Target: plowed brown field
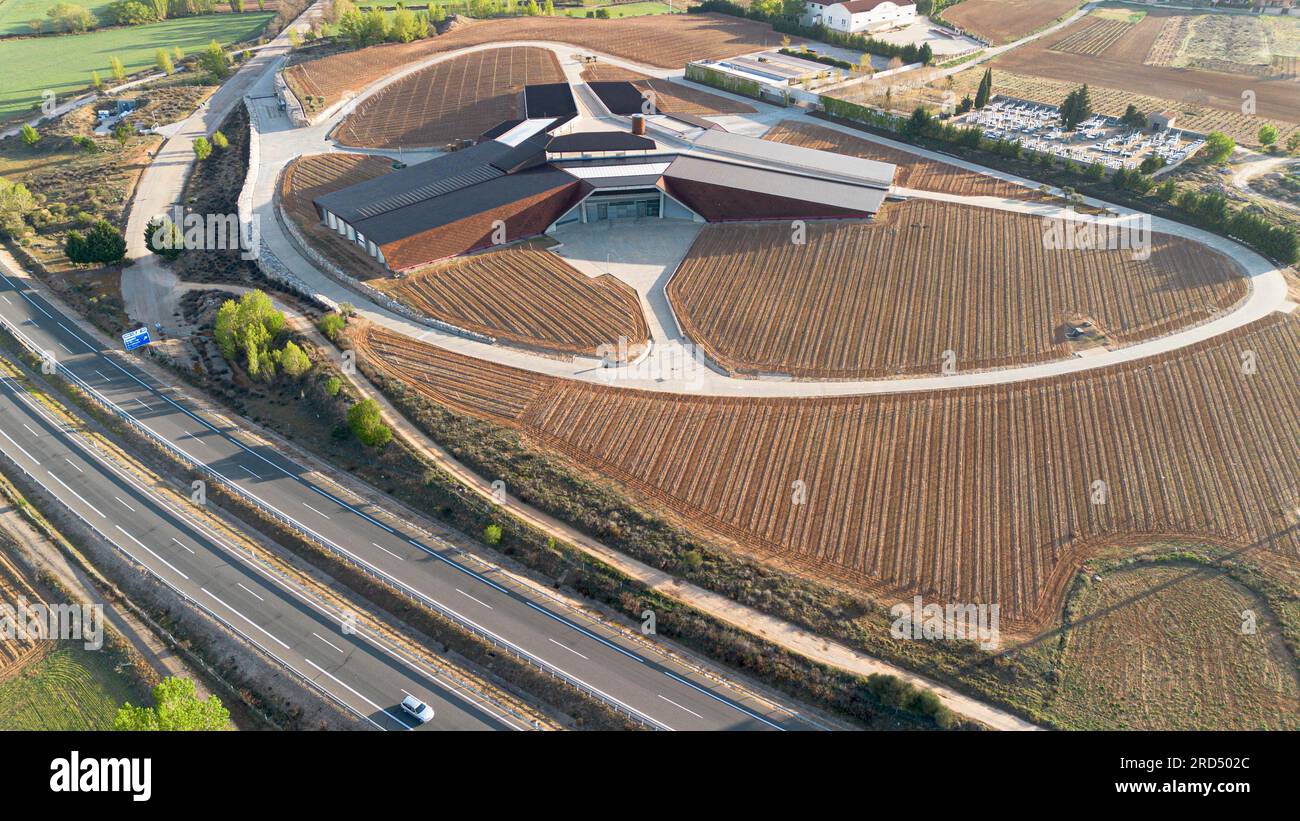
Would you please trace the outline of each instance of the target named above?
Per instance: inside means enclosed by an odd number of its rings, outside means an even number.
[[[1300,412],[1300,317],[1278,315],[1188,349],[1075,377],[958,391],[810,399],[753,399],[669,395],[548,378],[442,351],[381,329],[364,329],[357,341],[362,360],[441,404],[515,427],[540,445],[619,482],[633,494],[754,555],[779,561],[889,597],[921,594],[935,602],[1000,603],[1004,630],[1040,627],[1055,618],[1067,584],[1081,560],[1102,547],[1131,539],[1198,538],[1267,552],[1292,567],[1300,558]],[[1243,352],[1252,351],[1258,366],[1251,375],[1241,368]],[[807,489],[802,505],[792,503],[797,481]]]
[[[1068,357],[1074,352],[1064,335],[1067,323],[1087,318],[1117,345],[1149,338],[1211,317],[1213,311],[1229,308],[1246,294],[1246,283],[1229,259],[1181,238],[1153,234],[1150,259],[1138,260],[1128,250],[1049,250],[1044,247],[1045,222],[1038,217],[926,200],[889,205],[875,221],[808,222],[806,244],[794,244],[788,223],[706,225],[666,288],[684,333],[722,367],[741,373],[779,373],[808,378],[861,378],[920,373],[938,374],[946,351],[952,351],[958,371],[994,368]]]
[[[15,632],[14,638],[0,635],[0,681],[43,655],[51,643],[18,636]],[[40,604],[44,599],[33,589],[25,574],[0,553],[0,604],[17,609],[25,604]]]
[[[434,318],[515,344],[569,354],[594,356],[601,345],[617,347],[621,337],[627,339],[634,357],[648,340],[649,331],[635,290],[610,275],[589,278],[552,253],[538,250],[505,249],[474,255],[416,273],[401,279],[374,280],[369,283],[417,310]]]
[[[597,63],[584,68],[581,75],[585,82],[616,81],[631,81],[642,93],[653,92],[655,104],[659,111],[671,114],[684,114],[702,116],[755,113],[756,109],[743,103],[698,89],[656,78],[618,66]]]
[[[441,147],[457,139],[473,139],[501,122],[523,116],[522,91],[525,85],[564,82],[564,74],[553,52],[541,48],[514,47],[472,52],[431,66],[398,81],[368,99],[343,121],[334,135],[344,145],[378,148],[413,147]]]
[[[921,156],[822,126],[791,120],[780,121],[764,135],[764,139],[892,163],[897,166],[894,184],[903,187],[963,195],[1037,199],[1041,196],[1036,190]]]
[[[468,22],[443,35],[407,44],[388,44],[313,59],[290,67],[283,73],[289,85],[300,98],[307,95],[324,97],[326,107],[407,65],[435,54],[474,45],[528,40],[556,42],[601,52],[659,68],[680,68],[693,59],[722,59],[776,45],[783,39],[767,24],[724,15],[703,14],[679,15],[654,15],[612,20],[530,17]]]
[[[945,20],[985,38],[997,45],[1011,42],[1046,27],[1054,21],[1071,13],[1082,4],[1079,0],[961,0],[963,1],[942,11]]]
[[[321,224],[312,202],[315,198],[390,172],[392,162],[381,156],[340,153],[302,156],[290,163],[280,180],[280,197],[287,214],[310,241],[329,258],[348,270],[352,275],[362,279],[388,276],[386,269],[353,244]]]

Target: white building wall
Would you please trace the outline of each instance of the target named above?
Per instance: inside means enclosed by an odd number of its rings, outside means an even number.
[[[805,5],[804,23],[808,25],[822,24],[828,28],[846,33],[860,33],[888,25],[904,25],[914,21],[917,16],[915,3],[898,5],[892,2],[885,2],[870,10],[854,14],[849,12],[843,3],[833,3],[827,4],[808,2]]]

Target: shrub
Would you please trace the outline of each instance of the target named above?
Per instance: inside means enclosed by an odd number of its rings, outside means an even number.
[[[331,312],[321,317],[317,324],[318,330],[327,338],[332,341],[336,341],[346,324],[346,320],[340,314]]]
[[[119,261],[125,256],[126,244],[124,237],[117,229],[105,220],[97,220],[86,235],[74,230],[70,232],[65,242],[65,252],[71,262],[78,264],[111,264]]]
[[[502,528],[496,524],[490,524],[485,527],[483,537],[486,544],[494,546],[499,545],[502,539],[503,533]]]
[[[365,399],[353,405],[348,411],[348,424],[351,431],[362,443],[372,447],[382,447],[392,440],[392,430],[382,422],[379,406],[373,399]]]

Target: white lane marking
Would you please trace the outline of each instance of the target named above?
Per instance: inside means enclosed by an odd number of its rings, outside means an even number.
[[[104,513],[92,505],[83,497],[64,482],[56,475],[47,470],[48,475],[71,493],[84,504],[102,518],[107,518]]]
[[[12,444],[16,447],[30,460],[34,463],[39,466],[40,462],[7,434],[3,431],[0,431],[0,435],[2,435]]]
[[[27,294],[20,291],[19,295],[23,297],[26,301],[48,318],[55,319],[52,315],[38,304],[30,297]]]
[[[239,466],[248,473],[254,478],[260,480],[261,477],[256,473],[252,471],[246,467],[242,465]]]
[[[290,647],[271,633],[215,595],[202,586],[200,590],[225,607],[237,616],[288,650]]]
[[[65,461],[71,466],[79,472],[84,473],[84,470],[70,460],[69,458],[65,457]]]
[[[192,555],[196,555],[195,551],[173,537],[172,541],[179,546],[184,549],[191,553]]]
[[[69,348],[61,341],[57,342],[61,348],[62,347],[69,355],[75,355],[73,351]]]
[[[115,496],[114,498],[125,507],[132,512],[137,512],[135,508],[119,497]]]
[[[547,639],[554,644],[586,660],[590,659],[581,653],[553,639]]]
[[[27,429],[32,435],[39,438],[40,434],[25,423],[21,423],[23,427]]]
[[[138,398],[135,398],[135,401],[147,410],[151,411],[152,407]]]
[[[0,299],[2,299],[8,304],[12,304],[12,302],[6,297],[1,294],[0,295]]]
[[[187,437],[194,439],[197,443],[202,441],[196,435],[191,432],[187,431],[181,438],[183,439]]]
[[[785,728],[757,714],[702,687],[669,671],[664,670],[665,675],[680,683],[685,685],[711,698],[751,717],[773,728],[785,732]]]
[[[311,635],[315,637],[324,643],[340,653],[344,653],[344,651],[336,645],[331,642],[313,631]]]
[[[257,594],[253,591],[238,581],[236,585],[260,601],[265,601],[264,598]]]
[[[489,609],[493,609],[491,606],[475,597],[458,588],[455,588],[457,592],[464,596]]]
[[[661,694],[657,694],[659,698],[698,718],[703,718],[701,715],[689,709],[675,701],[666,697]]]
[[[151,549],[138,540],[138,539],[118,525],[113,525],[117,530],[129,538],[139,546],[157,559],[178,575],[187,580],[190,578],[187,575],[161,557]]]
[[[399,560],[404,560],[404,558],[398,555],[376,543],[372,542],[371,544],[375,547]]]
[[[327,519],[331,518],[324,513],[303,501],[304,506],[321,516]]]
[[[111,382],[112,380],[100,371],[98,369],[94,369],[94,372],[107,382]]]
[[[89,351],[95,352],[97,349],[69,327],[60,322],[59,327],[78,340],[82,344],[86,346]]]
[[[359,698],[364,701],[372,707],[386,714],[404,728],[409,730],[411,728],[408,724],[360,693],[331,674],[309,659],[305,659],[312,667]]]

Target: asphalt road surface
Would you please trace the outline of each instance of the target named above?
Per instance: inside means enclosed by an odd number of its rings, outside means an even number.
[[[636,640],[476,562],[436,538],[390,526],[357,509],[311,481],[308,469],[270,448],[251,449],[188,407],[182,395],[130,365],[129,356],[107,356],[68,319],[6,269],[0,287],[0,315],[104,400],[250,496],[273,515],[286,519],[324,544],[418,596],[433,607],[569,680],[654,728],[680,730],[822,729],[815,720],[764,700],[657,651],[652,643]],[[85,503],[95,505],[118,544],[171,581],[203,580],[192,598],[243,625],[245,634],[285,660],[336,673],[327,660],[340,653],[311,634],[318,633],[334,642],[336,627],[311,627],[309,609],[277,604],[286,623],[269,622],[271,599],[286,597],[232,566],[219,572],[211,556],[196,558],[170,542],[175,537],[197,550],[194,533],[179,536],[176,523],[150,521],[146,530],[139,518],[149,508],[123,496],[138,513],[116,499],[125,490],[101,470],[76,471],[42,449],[59,438],[18,415],[6,413],[0,421],[0,447],[24,460],[20,445],[37,460],[55,459],[35,469],[54,470],[68,487],[42,474],[53,493],[83,515],[99,518]],[[393,664],[384,669],[376,655],[365,672],[348,670],[352,678],[322,679],[367,706],[372,720],[401,723],[394,711],[403,694]],[[420,690],[449,728],[457,714],[470,724],[472,713],[426,687]],[[108,516],[119,516],[130,537],[119,532]],[[342,656],[364,656],[362,646],[349,646]],[[241,582],[264,600],[242,591]],[[483,725],[501,724],[479,716]]]

